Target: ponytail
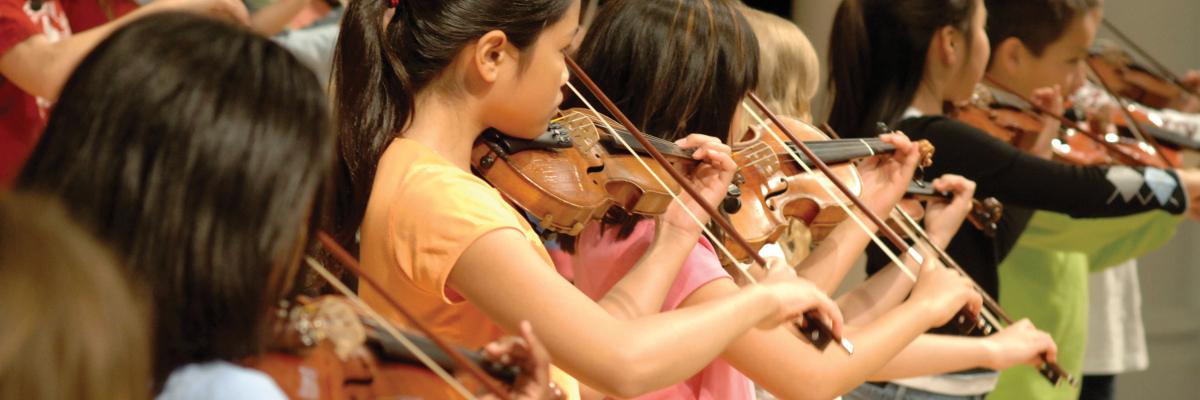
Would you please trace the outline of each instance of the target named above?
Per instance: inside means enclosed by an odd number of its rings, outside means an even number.
[[[541,31],[564,16],[573,0],[358,0],[350,2],[343,20],[333,63],[333,79],[339,166],[336,172],[333,208],[326,224],[340,243],[352,251],[357,251],[356,233],[363,219],[380,157],[389,144],[404,131],[414,112],[415,96],[439,75],[468,43],[493,30],[503,31],[517,48],[523,49],[534,43]],[[394,3],[393,15],[385,22],[384,17]]]

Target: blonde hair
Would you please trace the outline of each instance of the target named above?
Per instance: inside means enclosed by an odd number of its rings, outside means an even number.
[[[80,228],[70,222],[57,203],[40,197],[11,193],[0,197],[0,353],[0,399],[147,399],[150,394],[150,343],[145,311],[109,253]]]
[[[818,91],[820,78],[820,64],[815,50],[808,38],[799,27],[792,22],[781,17],[742,5],[741,10],[753,29],[758,41],[760,58],[758,67],[759,77],[756,93],[775,111],[783,115],[798,118],[807,122],[812,120],[811,109],[811,101]],[[753,122],[743,119],[747,127]],[[744,128],[737,132],[745,132]]]

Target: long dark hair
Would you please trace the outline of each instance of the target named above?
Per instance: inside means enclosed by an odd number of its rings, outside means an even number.
[[[576,54],[577,62],[634,123],[647,133],[673,141],[692,133],[700,133],[726,139],[735,112],[746,94],[758,84],[758,46],[752,28],[737,8],[737,2],[724,0],[674,0],[668,1],[614,0],[605,3]],[[581,102],[573,98],[567,102],[569,106],[582,106]]]
[[[18,180],[18,187],[59,196],[73,215],[111,246],[136,279],[146,286],[153,299],[155,388],[160,389],[170,372],[181,365],[218,359],[235,361],[261,351],[269,308],[282,296],[288,272],[303,245],[300,241],[332,164],[333,144],[327,99],[313,74],[280,46],[245,29],[193,15],[166,13],[143,18],[115,32],[86,57],[68,80],[40,142]]]
[[[752,28],[738,9],[738,2],[722,0],[672,0],[668,1],[615,0],[605,3],[575,57],[580,65],[630,119],[644,132],[673,141],[694,132],[714,136],[727,142],[734,116],[743,99],[758,83],[759,48]],[[640,219],[614,207],[604,219],[605,226],[619,226],[618,238],[623,239],[629,236]],[[574,238],[560,237],[560,243],[565,250],[574,251]],[[572,96],[566,103],[568,107],[582,107],[582,102]]]
[[[390,19],[383,18],[389,10],[389,2],[385,0],[351,1],[343,19],[334,59],[333,80],[339,153],[339,167],[333,219],[328,222],[340,242],[351,249],[357,249],[354,237],[364,215],[379,158],[388,145],[407,125],[414,110],[414,95],[431,84],[469,42],[495,30],[503,31],[514,46],[522,50],[533,44],[544,29],[561,19],[572,4],[572,0],[399,0]]]
[[[837,10],[829,47],[830,73],[830,87],[835,97],[828,123],[842,135],[854,137],[873,136],[877,122],[895,124],[912,101],[923,77],[927,52],[934,34],[943,27],[953,26],[965,33],[970,32],[978,0],[844,0]]]

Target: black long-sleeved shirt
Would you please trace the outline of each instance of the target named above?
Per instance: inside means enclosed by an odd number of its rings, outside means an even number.
[[[978,129],[947,117],[930,116],[905,119],[895,126],[914,140],[928,139],[936,148],[933,166],[925,170],[928,177],[933,178],[946,174],[958,174],[977,182],[976,198],[995,197],[1005,204],[1004,214],[994,238],[985,235],[968,223],[962,227],[947,248],[947,252],[993,297],[998,297],[998,266],[1013,247],[1035,210],[1046,210],[1066,214],[1076,218],[1123,216],[1153,210],[1162,210],[1179,215],[1187,210],[1187,195],[1174,171],[1151,168],[1134,168],[1122,166],[1088,167],[1070,165],[1033,156]],[[890,262],[877,247],[868,249],[868,273],[873,274]]]

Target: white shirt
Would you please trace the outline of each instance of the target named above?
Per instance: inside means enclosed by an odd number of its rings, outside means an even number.
[[[286,396],[270,377],[259,371],[239,366],[223,361],[214,361],[205,363],[185,365],[171,373],[162,392],[158,396],[156,400],[287,400]]]
[[[1119,266],[1091,273],[1089,279],[1088,337],[1083,366],[1084,375],[1111,375],[1144,370],[1149,366],[1148,353],[1141,309],[1141,298],[1136,260],[1131,260]]]

